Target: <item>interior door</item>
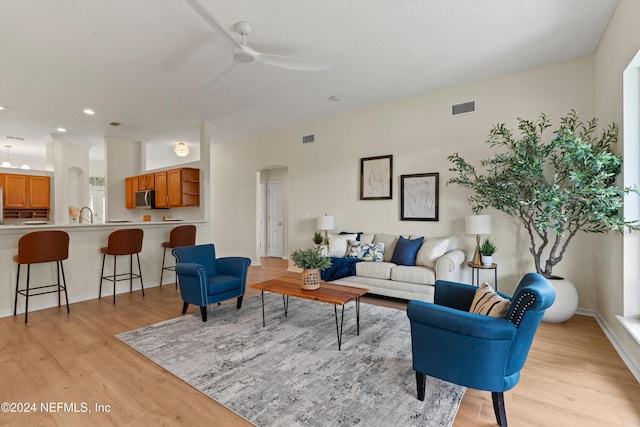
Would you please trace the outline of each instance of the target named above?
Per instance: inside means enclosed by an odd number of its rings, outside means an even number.
[[[267,208],[268,216],[267,220],[268,228],[268,256],[282,258],[284,255],[284,205],[283,182],[279,181],[267,182]]]

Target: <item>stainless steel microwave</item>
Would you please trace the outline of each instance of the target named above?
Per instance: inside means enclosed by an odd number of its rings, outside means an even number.
[[[151,209],[155,208],[155,190],[146,190],[142,191],[137,191],[135,194],[135,208]]]

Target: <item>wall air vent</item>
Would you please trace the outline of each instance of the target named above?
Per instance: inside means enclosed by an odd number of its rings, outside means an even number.
[[[8,136],[8,135],[4,137],[8,140],[24,141],[25,139],[24,137],[10,136]]]
[[[452,106],[452,115],[456,115],[461,114],[473,112],[475,111],[475,101],[469,101],[471,102],[467,102],[458,104]]]
[[[307,135],[302,137],[302,143],[304,144],[311,143],[315,141],[315,135],[311,134],[312,135]]]

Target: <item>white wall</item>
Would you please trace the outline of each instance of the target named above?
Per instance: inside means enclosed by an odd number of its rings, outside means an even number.
[[[637,22],[640,12],[640,2],[633,0],[621,0],[612,18],[605,34],[595,55],[595,81],[596,113],[603,122],[614,121],[621,125],[622,135],[624,135],[623,110],[623,74],[624,70],[640,49],[640,27]],[[636,366],[640,366],[640,347],[615,318],[616,315],[625,315],[623,299],[629,288],[637,288],[638,241],[640,237],[639,232],[622,236],[614,234],[602,237],[597,246],[599,257],[596,265],[597,281],[597,311],[607,327]],[[638,139],[622,141],[618,148],[622,153],[626,144],[638,145]],[[625,163],[634,162],[637,168],[639,158],[625,158]],[[639,203],[637,196],[633,196],[627,199],[627,203]],[[627,257],[628,261],[623,266],[623,257]]]
[[[490,156],[489,145],[484,143],[492,125],[499,122],[515,125],[517,117],[534,119],[544,111],[555,121],[574,107],[586,118],[594,116],[594,95],[593,56],[574,60],[400,101],[292,127],[233,143],[213,145],[211,152],[212,165],[211,169],[213,201],[212,237],[221,251],[256,258],[256,171],[271,165],[284,165],[289,171],[288,248],[308,247],[316,225],[315,218],[329,211],[336,219],[336,230],[422,234],[430,236],[460,235],[469,255],[475,239],[464,235],[464,216],[471,214],[466,198],[468,194],[457,187],[444,185],[451,176],[447,156],[457,151],[467,159],[476,162]],[[399,175],[424,172],[440,172],[440,209],[438,222],[399,221]],[[494,216],[494,237],[500,250],[495,257],[499,265],[500,290],[511,291],[520,274],[533,268],[524,234],[519,226],[500,213],[491,212]],[[360,157],[393,154],[393,200],[359,201]],[[593,273],[590,269],[592,254],[581,241],[589,242],[590,238],[581,236],[570,249],[566,260],[558,266],[556,273],[564,275],[575,283],[578,289],[582,308],[595,309]],[[471,100],[476,101],[476,113],[452,117],[450,105]],[[316,142],[302,145],[301,138],[311,132],[316,135]],[[470,281],[470,273],[465,269],[463,278]]]
[[[53,178],[53,191],[51,199],[53,203],[53,217],[55,222],[62,224],[70,223],[71,218],[68,212],[69,205],[79,209],[88,205],[89,187],[89,172],[90,168],[89,155],[89,146],[69,142],[59,138],[53,138],[47,145],[47,157],[51,163],[54,171]]]

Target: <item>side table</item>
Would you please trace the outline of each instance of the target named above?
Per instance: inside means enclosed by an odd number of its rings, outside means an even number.
[[[472,269],[472,285],[478,286],[480,285],[479,280],[479,276],[480,270],[494,270],[494,288],[497,292],[498,289],[497,284],[497,264],[494,263],[490,265],[475,264],[472,262],[468,262],[468,266]]]

